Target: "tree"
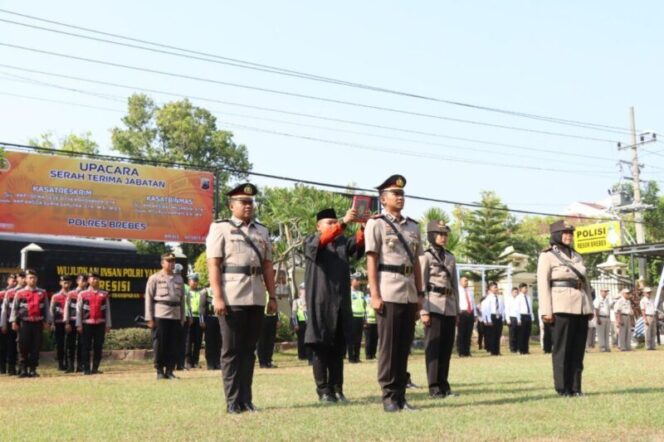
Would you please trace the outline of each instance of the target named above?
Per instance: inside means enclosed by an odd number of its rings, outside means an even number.
[[[207,286],[209,282],[208,270],[207,265],[207,258],[204,250],[197,258],[193,266],[194,272],[198,274],[199,278],[199,283],[203,286]]]
[[[456,226],[450,224],[450,217],[445,211],[439,208],[433,207],[428,209],[420,220],[420,228],[422,236],[426,243],[427,233],[426,231],[427,225],[430,221],[437,221],[441,220],[445,222],[446,225],[450,226],[451,230],[448,235],[448,240],[446,248],[454,253],[458,247],[459,249],[461,233]]]
[[[512,233],[510,240],[511,244],[517,252],[528,255],[529,259],[527,269],[528,272],[535,272],[537,267],[537,262],[540,252],[549,244],[549,225],[558,219],[554,217],[530,216],[527,216],[508,228]]]
[[[156,105],[151,98],[143,94],[134,94],[128,100],[128,111],[126,116],[122,118],[123,127],[112,128],[112,149],[135,159],[180,163],[200,167],[219,169],[219,183],[221,188],[232,178],[244,178],[252,166],[248,159],[246,146],[235,143],[231,132],[218,129],[216,118],[206,109],[194,106],[186,99],[165,104],[161,107]]]
[[[150,241],[138,240],[133,241],[133,243],[136,247],[138,254],[151,254],[160,255],[168,252],[172,252],[172,249],[163,242]]]
[[[54,134],[51,132],[47,132],[40,135],[39,137],[30,139],[28,143],[32,146],[56,150],[69,151],[81,154],[99,154],[99,146],[92,138],[91,132],[86,132],[79,135],[72,133],[58,140],[54,140]],[[74,154],[65,154],[69,156]]]
[[[481,208],[472,212],[468,218],[465,226],[467,233],[464,247],[467,257],[471,263],[480,264],[505,264],[507,256],[501,256],[510,243],[510,225],[515,224],[512,218],[506,210],[507,207],[494,192],[484,190],[481,194]],[[506,271],[500,271],[487,271],[486,275],[491,280],[499,280]],[[472,274],[474,279],[479,280],[480,274]]]

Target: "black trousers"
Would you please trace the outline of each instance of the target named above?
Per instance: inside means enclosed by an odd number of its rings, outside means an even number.
[[[408,378],[407,367],[410,348],[414,336],[415,318],[418,304],[404,304],[384,302],[383,311],[377,314],[377,319],[379,339],[378,381],[382,391],[382,398],[384,403],[395,403],[400,404],[405,401],[405,391]]]
[[[222,340],[222,336],[220,328],[220,322],[218,316],[208,315],[205,318],[205,357],[208,368],[217,369],[221,368]]]
[[[360,362],[360,355],[361,343],[364,325],[364,317],[353,317],[351,325],[351,342],[349,342],[347,346],[348,352],[348,358],[349,362]]]
[[[7,328],[7,365],[9,369],[13,369],[16,367],[18,358],[18,333],[12,329],[12,323],[8,323]]]
[[[43,321],[34,322],[22,321],[20,324],[20,328],[18,334],[19,350],[21,358],[21,364],[23,367],[35,369],[39,364],[39,358],[42,341]]]
[[[8,334],[0,332],[0,373],[3,374],[7,372],[7,353],[9,341],[8,338]]]
[[[368,360],[375,359],[378,342],[378,328],[376,323],[369,323],[364,331],[365,337],[365,358]]]
[[[552,328],[553,347],[552,352],[554,383],[556,391],[560,393],[576,393],[582,391],[581,383],[588,327],[588,317],[584,315],[564,314],[554,314],[555,319]]]
[[[543,344],[542,342],[544,354],[545,353],[551,353],[553,344],[552,339],[552,326],[549,324],[545,324],[544,323],[542,333],[543,331]]]
[[[298,330],[296,331],[297,337],[298,360],[311,360],[311,350],[305,346],[304,341],[305,334],[307,325],[306,321],[298,321]]]
[[[518,324],[519,318],[515,317],[510,317],[509,330],[509,348],[511,353],[516,353],[518,350],[518,338],[519,328]]]
[[[521,315],[521,326],[519,327],[518,340],[518,349],[519,353],[524,354],[529,354],[529,344],[531,333],[532,323],[532,319],[530,315]]]
[[[155,327],[152,334],[153,338],[154,360],[156,370],[163,370],[172,371],[175,367],[178,355],[177,342],[181,327],[181,322],[177,319],[173,319],[155,318]]]
[[[260,366],[266,366],[272,364],[276,334],[276,327],[278,320],[278,315],[272,316],[264,316],[260,334],[257,346],[257,353]]]
[[[333,395],[336,393],[343,393],[343,360],[346,349],[346,344],[343,330],[342,317],[339,317],[333,345],[316,344],[310,346],[312,353],[312,365],[314,378],[317,392],[320,398],[324,394]]]
[[[199,362],[200,352],[202,341],[203,332],[200,323],[200,318],[196,315],[193,319],[191,324],[188,329],[185,353],[186,351],[186,358],[190,365],[197,365]]]
[[[430,394],[444,394],[450,392],[451,390],[448,380],[450,361],[455,337],[456,323],[456,318],[453,316],[447,316],[435,313],[430,313],[431,324],[425,328],[425,355],[426,369],[429,391]]]
[[[76,363],[76,368],[82,369],[82,336],[78,333],[75,321],[69,321],[70,331],[66,333],[66,351],[68,362],[68,367],[72,369],[74,368],[74,364]]]
[[[180,328],[177,339],[177,353],[176,366],[179,370],[183,369],[185,364],[186,348],[186,339],[188,334],[189,326],[188,322],[185,322]]]
[[[503,323],[501,317],[495,315],[491,315],[491,326],[485,326],[485,344],[486,350],[490,352],[490,354],[495,355],[500,355],[500,340],[502,333]]]
[[[256,346],[262,323],[264,312],[264,306],[229,306],[227,314],[219,318],[222,339],[221,365],[224,388],[227,404],[248,404],[252,402],[252,387],[255,359]]]
[[[99,324],[83,324],[82,344],[83,366],[84,370],[90,370],[90,357],[92,351],[92,368],[97,369],[98,368],[102,358],[103,344],[104,346],[106,323],[101,323]]]
[[[486,341],[485,336],[486,332],[485,325],[481,320],[477,322],[477,330],[478,340],[477,338],[478,345],[478,349],[483,349],[483,348],[488,351],[486,347]]]
[[[55,328],[54,335],[56,346],[56,356],[58,363],[59,368],[62,368],[66,366],[65,349],[65,322],[61,323],[55,323]]]
[[[471,356],[471,345],[472,333],[475,319],[473,313],[463,312],[459,316],[458,332],[457,337],[457,351],[460,356]]]

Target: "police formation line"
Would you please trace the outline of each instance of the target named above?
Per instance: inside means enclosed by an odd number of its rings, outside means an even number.
[[[383,212],[362,223],[353,235],[344,234],[348,224],[359,222],[355,210],[350,208],[340,220],[333,209],[324,209],[316,214],[316,232],[304,240],[305,279],[292,306],[292,321],[298,337],[298,357],[310,361],[319,401],[326,403],[344,402],[344,357],[359,363],[362,332],[366,339],[366,359],[378,358],[378,377],[384,412],[416,411],[406,398],[406,390],[410,383],[408,360],[418,317],[425,327],[425,366],[430,397],[441,399],[454,395],[447,378],[454,341],[460,357],[469,357],[474,324],[478,323],[478,343],[493,355],[499,355],[503,323],[510,324],[510,351],[529,354],[530,328],[535,316],[527,285],[523,284],[505,301],[494,282],[477,306],[464,276],[457,280],[456,257],[446,248],[449,230],[443,221],[431,221],[426,227],[429,248],[423,249],[418,223],[403,215],[406,178],[394,174],[377,187]],[[152,331],[155,367],[158,379],[172,379],[176,368],[199,366],[198,356],[205,331],[207,368],[221,369],[228,413],[256,412],[252,387],[257,345],[264,321],[277,324],[277,286],[272,261],[272,247],[267,228],[254,219],[255,185],[246,182],[227,193],[231,217],[211,224],[206,243],[210,289],[199,288],[197,275],[190,275],[187,286],[174,270],[175,257],[171,254],[162,255],[162,270],[149,278],[145,295],[145,321]],[[562,396],[582,396],[581,383],[589,320],[595,320],[601,349],[608,350],[609,310],[615,309],[622,350],[629,347],[632,313],[628,302],[609,303],[603,290],[593,302],[582,257],[571,247],[574,227],[561,220],[551,225],[551,245],[540,254],[537,273],[539,316],[550,335],[555,391]],[[36,376],[42,328],[51,325],[55,330],[59,368],[68,371],[82,371],[86,374],[98,373],[104,337],[111,325],[109,294],[98,289],[99,275],[78,276],[76,290],[69,290],[70,279],[61,279],[62,290],[50,300],[38,286],[36,273],[29,271],[18,275],[17,285],[3,292],[1,323],[6,343],[18,341],[21,355],[20,376]],[[360,291],[361,274],[351,274],[351,261],[367,255],[368,295]],[[648,348],[654,348],[655,310],[651,300],[641,302],[649,333]],[[9,374],[15,374],[16,347],[5,345]],[[260,367],[272,367],[271,354],[259,348]]]

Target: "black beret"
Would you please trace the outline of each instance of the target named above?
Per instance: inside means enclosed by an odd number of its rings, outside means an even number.
[[[336,219],[337,218],[335,210],[332,208],[328,208],[322,210],[317,213],[316,217],[317,221],[324,219],[332,218]]]
[[[406,184],[406,179],[402,175],[396,174],[386,179],[383,183],[376,187],[380,191],[384,191],[384,190],[396,188],[397,189],[403,189]]]
[[[560,220],[550,225],[550,233],[563,232],[573,232],[576,228],[570,224],[566,221],[562,220]]]
[[[244,197],[253,198],[257,194],[258,190],[256,186],[250,183],[242,183],[226,193],[227,196],[232,197]]]

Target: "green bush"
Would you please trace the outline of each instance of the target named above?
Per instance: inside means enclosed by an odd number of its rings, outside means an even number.
[[[106,336],[105,344],[104,346],[106,350],[143,349],[152,349],[152,339],[151,330],[144,328],[125,328],[123,329],[112,329]]]
[[[277,330],[276,339],[277,342],[291,341],[295,340],[295,333],[291,325],[290,318],[283,313],[279,313],[279,317],[280,325]]]
[[[54,351],[55,349],[55,337],[53,332],[49,328],[42,331],[42,342],[41,351]]]

